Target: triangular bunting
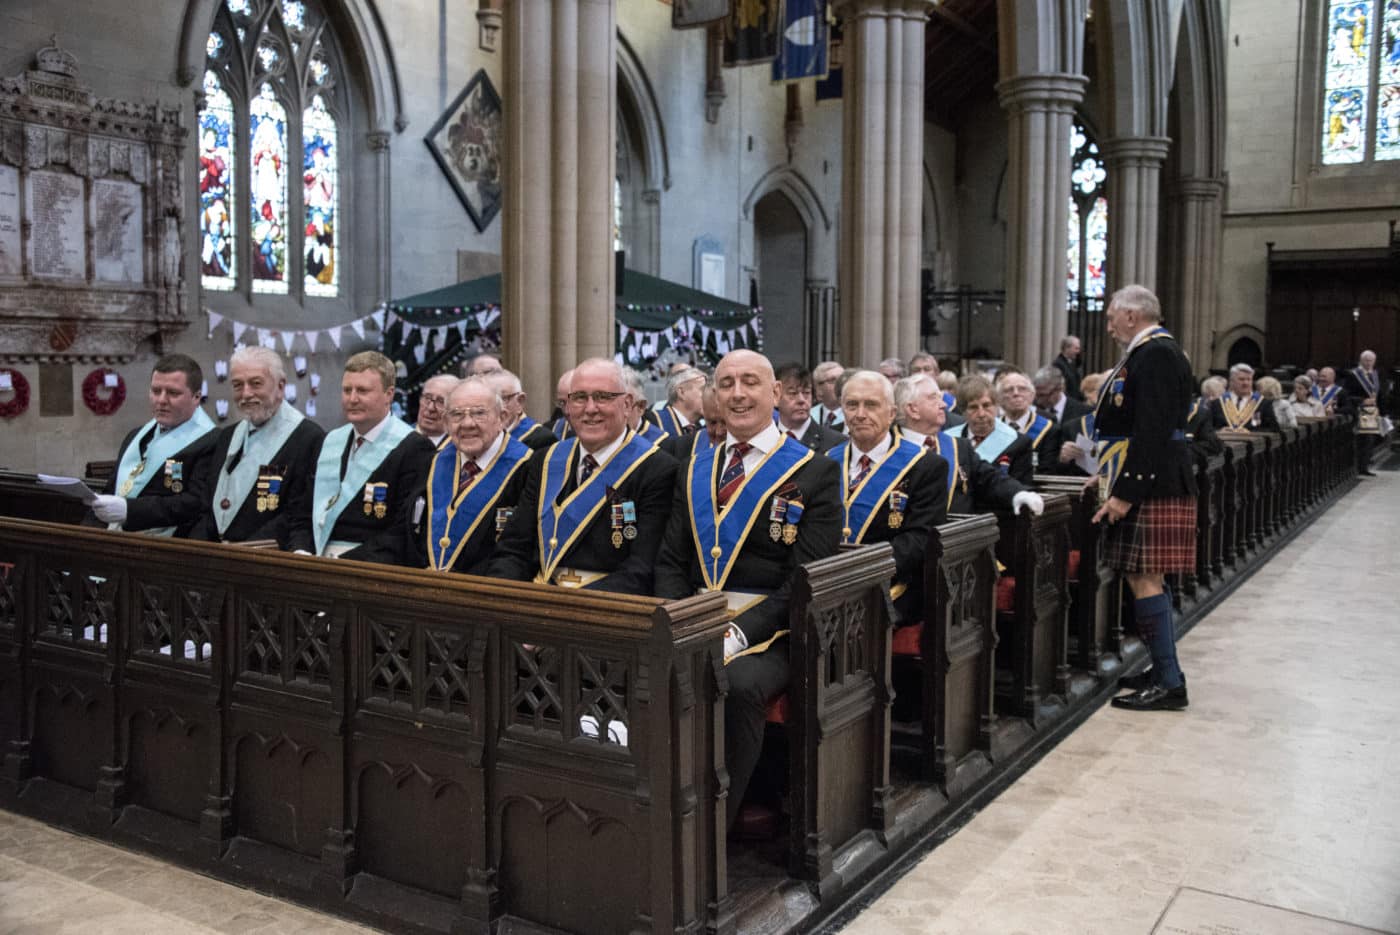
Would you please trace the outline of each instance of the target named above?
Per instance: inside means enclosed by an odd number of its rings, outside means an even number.
[[[425,362],[426,354],[426,344],[418,344],[413,349],[413,354],[416,361],[420,366]]]
[[[261,346],[275,350],[275,339],[271,329],[257,328],[258,342]]]
[[[342,326],[337,325],[326,329],[327,335],[336,349],[339,349],[341,345],[341,330]]]
[[[309,330],[302,333],[311,353],[315,353],[317,342],[320,332]]]
[[[363,339],[365,335],[365,319],[358,319],[351,322],[350,326],[359,338]]]
[[[294,341],[297,333],[294,331],[281,331],[280,335],[283,343],[284,353],[291,353]]]
[[[212,338],[212,331],[216,328],[223,322],[224,316],[218,313],[208,311],[208,317],[209,321],[207,337]]]
[[[232,324],[233,340],[235,345],[240,341],[243,335],[248,329],[247,325],[233,320]]]
[[[382,307],[372,312],[370,318],[374,321],[377,328],[382,331],[384,327],[385,319],[385,309]]]

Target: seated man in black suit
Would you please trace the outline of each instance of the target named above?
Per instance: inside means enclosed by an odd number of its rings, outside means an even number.
[[[1242,431],[1279,431],[1279,425],[1272,406],[1263,401],[1261,394],[1253,390],[1254,369],[1241,361],[1230,367],[1228,389],[1224,395],[1212,403],[1212,422],[1215,428]]]
[[[781,389],[768,360],[756,352],[740,349],[724,356],[715,372],[716,400],[727,424],[725,443],[698,449],[679,475],[671,517],[657,562],[655,594],[673,600],[704,590],[725,592],[733,619],[724,647],[729,692],[725,706],[726,767],[731,779],[726,810],[732,824],[761,752],[767,703],[786,689],[790,675],[786,641],[792,572],[797,566],[836,554],[841,534],[841,483],[839,465],[781,433],[771,417]]]
[[[119,449],[116,471],[102,494],[91,504],[95,515],[111,529],[144,532],[151,535],[188,537],[208,504],[205,483],[216,440],[213,421],[200,408],[203,375],[198,363],[184,354],[169,354],[157,360],[150,378],[149,399],[152,420],[127,434]]]
[[[1030,440],[1031,445],[1033,473],[1043,463],[1052,463],[1058,454],[1060,429],[1053,417],[1038,411],[1034,405],[1036,390],[1031,377],[1018,370],[1007,370],[994,381],[1000,403],[1002,420]]]
[[[993,384],[982,375],[974,374],[963,378],[958,382],[957,398],[958,408],[967,420],[965,424],[948,429],[949,436],[967,438],[978,457],[1008,474],[1025,488],[1033,483],[1033,450],[1030,438],[998,418],[1000,398]]]
[[[446,443],[435,454],[427,485],[423,543],[427,549],[427,566],[440,571],[473,572],[490,557],[523,492],[533,450],[505,432],[505,404],[489,381],[482,377],[469,377],[457,384],[448,396],[445,420],[449,430]]]
[[[281,548],[289,548],[293,517],[309,515],[317,455],[326,432],[291,406],[284,398],[285,370],[281,356],[264,346],[240,347],[230,358],[229,380],[235,404],[245,418],[234,425],[218,430],[205,486],[210,496],[203,514],[190,537],[209,541],[242,542],[253,540],[275,540]]]
[[[659,447],[682,463],[689,460],[695,450],[723,443],[727,432],[724,417],[718,407],[713,384],[708,382],[702,390],[702,405],[703,421],[698,430],[691,433],[678,436],[668,436],[661,442]]]
[[[569,421],[575,434],[533,457],[519,504],[503,532],[493,556],[480,573],[507,579],[635,594],[651,594],[654,562],[669,515],[676,461],[627,427],[627,416],[633,400],[620,365],[609,359],[595,358],[580,363],[574,370],[567,399]]]
[[[310,510],[295,519],[289,543],[296,552],[387,564],[422,565],[410,537],[412,512],[423,495],[427,474],[435,449],[431,441],[391,414],[395,375],[395,363],[376,351],[363,351],[348,358],[341,383],[341,404],[348,423],[326,434],[319,451]]]
[[[776,368],[775,375],[781,386],[781,390],[777,403],[779,429],[812,450],[823,454],[844,440],[844,436],[834,429],[825,427],[811,417],[813,394],[811,375],[804,366],[798,363],[785,363]]]
[[[919,443],[901,437],[892,427],[895,413],[895,390],[884,376],[874,371],[858,371],[846,381],[841,398],[849,439],[826,454],[841,464],[844,487],[842,542],[847,543],[891,543],[896,567],[890,591],[900,622],[914,622],[921,618],[923,561],[931,528],[946,520],[949,464]]]
[[[896,410],[902,437],[925,448],[945,461],[948,467],[946,479],[946,512],[950,514],[969,514],[999,509],[1015,512],[1028,508],[1038,516],[1043,510],[1043,499],[990,462],[977,457],[969,441],[946,430],[946,404],[938,385],[926,376],[918,375],[902,379],[895,385]]]

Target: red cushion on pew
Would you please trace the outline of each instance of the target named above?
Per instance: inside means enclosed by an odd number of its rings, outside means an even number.
[[[788,695],[785,693],[770,701],[767,708],[766,722],[776,724],[785,724],[787,720],[789,704]]]
[[[916,657],[920,655],[921,637],[924,623],[918,623],[913,625],[896,628],[893,635],[892,646],[893,655],[912,656]]]
[[[998,581],[996,591],[996,608],[998,612],[1007,613],[1013,613],[1015,609],[1015,600],[1016,578],[1010,575],[1003,575]]]
[[[1081,556],[1080,550],[1074,549],[1069,552],[1066,569],[1067,580],[1074,581],[1078,580],[1079,567]]]

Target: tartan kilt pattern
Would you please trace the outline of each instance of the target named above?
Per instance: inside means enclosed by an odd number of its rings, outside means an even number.
[[[1104,533],[1105,563],[1113,569],[1127,574],[1163,574],[1194,571],[1196,562],[1197,501],[1190,497],[1143,500],[1121,520],[1107,527]]]

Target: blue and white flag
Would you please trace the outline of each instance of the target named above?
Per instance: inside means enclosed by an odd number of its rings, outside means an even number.
[[[783,9],[782,31],[777,54],[773,62],[772,81],[787,82],[811,78],[823,78],[827,75],[829,25],[827,20],[828,6],[827,0],[786,0]]]

